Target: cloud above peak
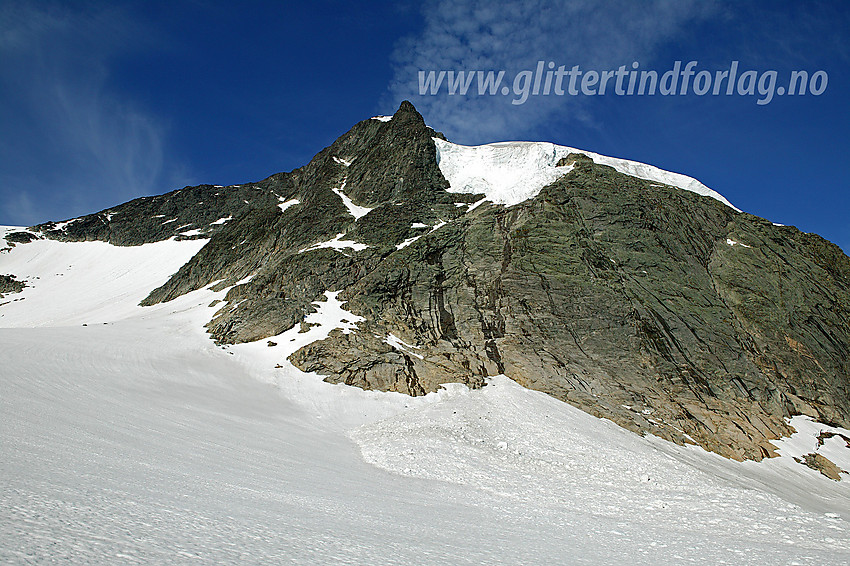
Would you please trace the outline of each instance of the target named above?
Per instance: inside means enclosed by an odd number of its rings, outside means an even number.
[[[419,95],[419,71],[504,70],[509,79],[522,70],[534,70],[538,61],[554,61],[556,65],[580,65],[584,68],[610,69],[636,61],[649,62],[659,49],[686,32],[691,25],[717,13],[716,5],[692,0],[655,0],[644,2],[617,0],[602,3],[592,0],[530,1],[434,0],[422,8],[425,22],[422,30],[401,40],[393,53],[394,76],[388,90],[389,103],[410,98],[425,116],[440,116],[440,128],[459,142],[476,143],[499,138],[512,132],[530,132],[556,114],[587,123],[594,119],[582,97],[539,97],[531,104],[511,105],[512,96],[449,95],[444,91],[437,95]]]

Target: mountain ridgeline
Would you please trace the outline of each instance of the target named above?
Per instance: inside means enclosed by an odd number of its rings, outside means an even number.
[[[288,360],[300,369],[324,374],[326,381],[420,396],[452,381],[482,387],[488,376],[500,374],[642,434],[650,433],[678,443],[694,443],[730,458],[759,460],[774,453],[769,440],[791,433],[784,418],[803,413],[823,422],[850,429],[850,261],[838,247],[819,237],[734,210],[715,199],[618,172],[578,152],[561,164],[565,173],[528,200],[510,207],[481,201],[482,195],[454,193],[440,169],[434,139],[444,137],[427,126],[412,104],[405,102],[391,118],[363,120],[301,168],[253,183],[227,187],[204,185],[141,199],[68,222],[42,224],[31,229],[47,237],[69,241],[102,240],[117,245],[135,245],[171,238],[210,238],[202,250],[142,303],[154,305],[211,285],[229,292],[207,330],[222,345],[270,338],[304,322],[327,291],[339,291],[348,311],[365,319],[353,333],[337,332],[294,353]]]

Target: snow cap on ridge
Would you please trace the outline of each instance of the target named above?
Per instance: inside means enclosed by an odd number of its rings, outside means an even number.
[[[450,184],[449,192],[460,193],[484,193],[487,199],[495,203],[511,206],[536,196],[542,188],[571,170],[571,166],[557,167],[558,161],[572,153],[584,154],[599,164],[610,166],[621,173],[671,186],[713,198],[735,210],[741,212],[721,195],[691,177],[667,171],[643,163],[605,156],[591,152],[545,142],[501,142],[475,146],[465,146],[434,138],[439,168]]]

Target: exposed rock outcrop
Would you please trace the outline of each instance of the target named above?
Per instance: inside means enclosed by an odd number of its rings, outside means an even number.
[[[27,285],[22,281],[17,280],[14,275],[0,275],[0,298],[2,298],[6,295],[21,292]]]
[[[49,237],[70,240],[100,239],[124,246],[173,237],[210,237],[205,247],[163,286],[153,291],[143,304],[156,304],[212,284],[231,288],[208,330],[222,344],[267,339],[303,322],[325,291],[340,291],[349,311],[364,318],[356,332],[337,332],[294,353],[289,360],[299,368],[324,374],[329,381],[420,396],[450,381],[481,387],[488,376],[503,373],[527,387],[540,390],[639,433],[652,433],[679,443],[691,442],[734,459],[760,459],[773,453],[769,440],[790,433],[784,418],[802,413],[827,423],[850,428],[850,260],[836,246],[820,238],[737,211],[709,197],[620,173],[576,152],[556,163],[565,173],[535,197],[510,208],[486,203],[470,208],[482,195],[451,193],[439,169],[433,131],[408,102],[389,120],[363,120],[302,168],[250,184],[231,187],[200,186],[136,201],[70,222],[34,227]]]
[[[819,472],[826,477],[835,481],[841,481],[841,473],[847,473],[830,460],[822,455],[817,453],[810,453],[797,460],[798,462],[807,466]]]
[[[734,211],[712,199],[670,187],[660,187],[581,160],[573,171],[526,203],[509,208],[483,206],[387,260],[343,293],[352,312],[367,318],[359,333],[339,334],[301,350],[292,359],[300,368],[330,374],[329,380],[414,394],[435,389],[439,383],[460,380],[476,386],[488,375],[504,373],[527,387],[540,390],[636,431],[650,432],[677,442],[694,442],[729,457],[759,459],[773,452],[769,440],[789,433],[784,417],[802,413],[847,427],[849,414],[848,260],[836,247],[820,238]],[[417,347],[418,357],[390,349],[373,338],[391,332]]]

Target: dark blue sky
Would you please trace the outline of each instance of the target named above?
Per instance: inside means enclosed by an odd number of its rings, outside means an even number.
[[[544,140],[644,162],[695,177],[745,211],[820,234],[850,251],[850,185],[846,172],[850,150],[850,3],[651,1],[486,2],[477,0],[442,2],[247,2],[7,2],[0,3],[0,224],[25,224],[68,218],[108,207],[141,195],[162,193],[188,184],[248,182],[300,166],[363,117],[392,113],[404,97],[413,101],[428,123],[456,142],[469,144],[503,140]],[[535,66],[538,60],[602,71],[638,61],[641,69],[668,70],[676,60],[698,60],[700,69],[721,70],[737,59],[742,69],[776,70],[782,85],[791,70],[826,71],[830,80],[824,94],[776,98],[762,106],[752,96],[537,96],[518,106],[501,96],[418,96],[417,70],[505,69],[509,75]]]

